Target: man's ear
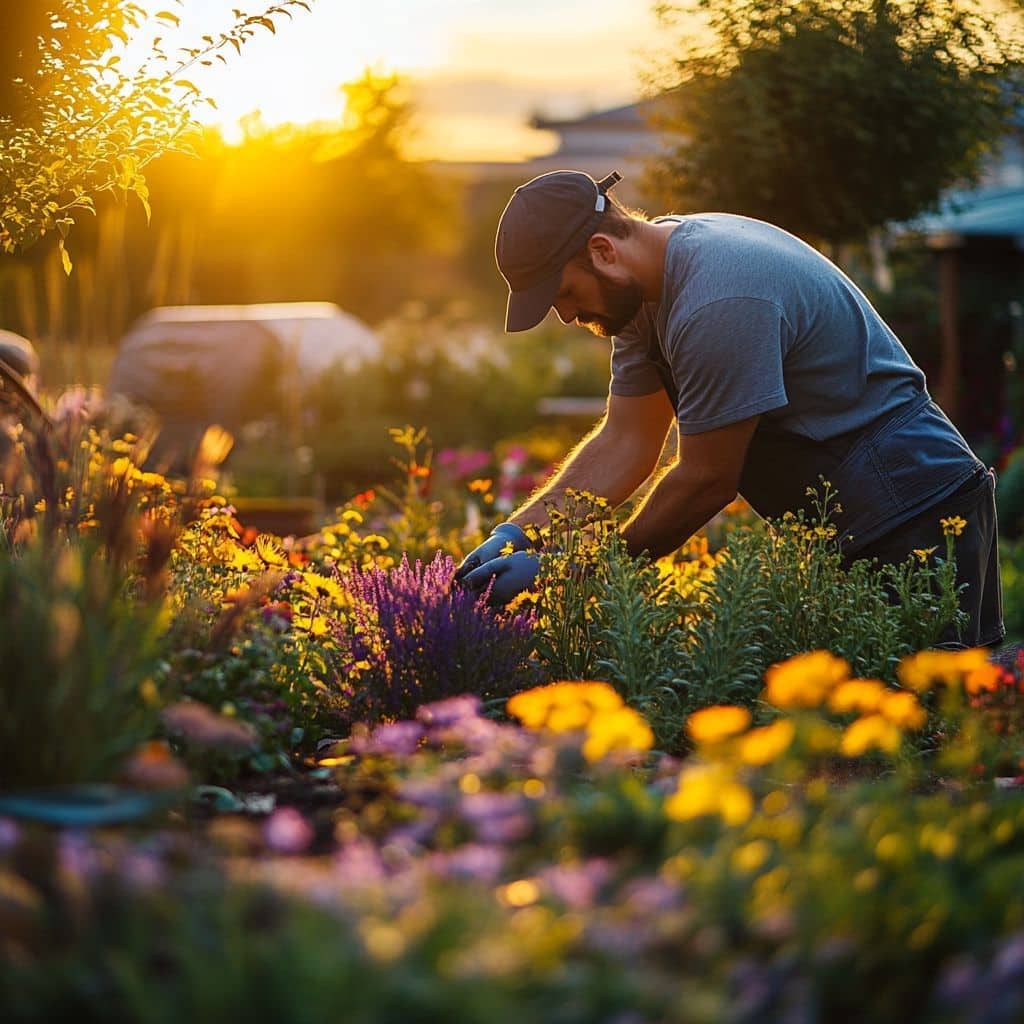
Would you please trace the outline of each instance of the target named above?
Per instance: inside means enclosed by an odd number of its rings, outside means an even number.
[[[618,253],[615,241],[609,234],[597,233],[590,236],[587,246],[592,265],[596,269],[604,269],[610,267],[617,261]]]

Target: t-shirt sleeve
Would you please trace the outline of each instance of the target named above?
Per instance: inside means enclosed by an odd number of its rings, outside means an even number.
[[[612,339],[610,393],[630,397],[655,393],[663,388],[659,372],[648,356],[650,341],[654,329],[647,312],[642,312],[637,318]]]
[[[785,406],[788,402],[783,375],[783,359],[792,339],[792,330],[781,308],[771,301],[757,298],[738,297],[719,299],[703,306],[679,324],[670,316],[666,342],[666,356],[671,366],[679,394],[677,412],[680,434],[696,434],[711,430]]]

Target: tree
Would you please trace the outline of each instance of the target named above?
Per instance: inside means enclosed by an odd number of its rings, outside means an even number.
[[[21,0],[4,11],[0,42],[0,65],[5,76],[0,82],[0,251],[11,253],[23,250],[51,231],[58,231],[66,272],[72,265],[63,243],[82,210],[93,212],[100,193],[136,194],[148,211],[148,192],[143,170],[158,154],[187,146],[197,104],[208,101],[188,76],[195,68],[227,60],[226,54],[237,53],[258,30],[276,32],[275,16],[291,16],[294,8],[310,9],[311,0],[280,0],[254,16],[236,9],[232,26],[219,36],[204,36],[198,45],[180,47],[169,57],[158,34],[146,41],[145,57],[137,67],[122,68],[123,54],[117,50],[146,34],[177,26],[180,18],[168,9],[151,16],[141,4],[127,0]],[[167,0],[180,7],[184,0]]]
[[[689,0],[660,7],[666,25],[679,24],[682,16],[702,15],[711,34],[689,31],[672,53],[668,67],[666,112],[660,122],[670,149],[652,173],[653,189],[670,205],[730,211],[771,220],[804,237],[834,243],[860,241],[887,222],[906,220],[936,205],[947,188],[976,180],[983,156],[1005,136],[1015,104],[1014,78],[1019,66],[1012,43],[968,0]]]

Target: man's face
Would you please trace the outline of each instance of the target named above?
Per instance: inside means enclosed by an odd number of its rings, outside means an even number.
[[[562,322],[568,324],[575,321],[599,337],[610,337],[621,332],[638,314],[643,302],[642,290],[631,277],[620,280],[591,265],[585,265],[574,261],[567,265],[562,276],[561,287],[553,305]]]

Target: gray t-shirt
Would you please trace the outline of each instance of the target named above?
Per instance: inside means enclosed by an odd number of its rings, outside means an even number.
[[[924,375],[854,282],[813,248],[780,228],[742,216],[713,213],[680,217],[668,241],[661,301],[645,304],[633,323],[612,341],[612,394],[627,396],[650,394],[664,387],[675,400],[680,434],[698,434],[758,415],[762,416],[748,453],[739,489],[757,510],[768,517],[807,506],[805,491],[825,476],[837,488],[844,510],[838,517],[846,550],[852,552],[944,497],[983,467],[926,391]]]
[[[714,213],[682,217],[668,241],[661,303],[649,304],[612,346],[612,393],[637,396],[657,391],[663,384],[647,352],[654,341],[669,365],[679,396],[677,411],[680,433],[696,435],[761,413],[791,432],[822,441],[867,425],[924,390],[924,375],[854,283],[816,250],[786,231],[763,222],[735,215]]]

